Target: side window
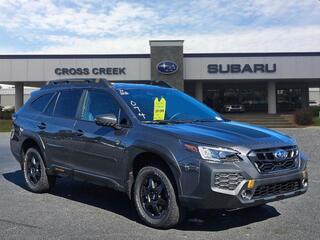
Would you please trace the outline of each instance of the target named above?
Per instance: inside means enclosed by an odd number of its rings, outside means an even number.
[[[98,115],[107,114],[113,114],[118,117],[119,117],[120,109],[118,104],[112,96],[103,91],[94,91],[96,90],[91,91],[89,90],[86,95],[82,112],[81,117],[82,120],[90,121],[94,121],[96,116]]]
[[[31,103],[31,107],[35,110],[39,112],[42,112],[48,104],[54,93],[48,93],[50,94],[46,94],[41,96]]]
[[[53,96],[50,102],[46,108],[44,112],[44,114],[51,116],[53,114],[54,108],[56,104],[57,99],[59,94],[57,92],[54,97]]]
[[[66,91],[61,91],[54,111],[54,115],[55,117],[68,118],[75,118],[79,102],[80,99],[82,94],[82,90],[70,90]]]

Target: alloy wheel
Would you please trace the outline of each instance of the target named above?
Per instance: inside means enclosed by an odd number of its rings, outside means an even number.
[[[169,198],[167,190],[164,183],[163,182],[159,176],[155,175],[148,175],[144,180],[140,190],[140,200],[142,204],[144,210],[150,217],[155,218],[160,218],[165,215],[168,210],[169,200]]]

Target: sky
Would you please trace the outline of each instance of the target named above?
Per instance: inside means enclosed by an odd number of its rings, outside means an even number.
[[[306,51],[320,51],[320,0],[175,0],[152,1],[148,0],[125,1],[105,0],[37,0],[0,0],[0,54],[36,54],[40,53],[53,54],[86,53],[110,54],[117,53],[149,53],[149,40],[172,39],[185,39],[184,52],[283,52]]]

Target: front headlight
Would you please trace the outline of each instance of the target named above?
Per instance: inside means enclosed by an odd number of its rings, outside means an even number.
[[[240,158],[237,151],[231,149],[219,147],[199,146],[198,145],[199,152],[202,158],[206,160],[214,161],[219,162],[228,161],[226,162],[238,161],[241,159]]]

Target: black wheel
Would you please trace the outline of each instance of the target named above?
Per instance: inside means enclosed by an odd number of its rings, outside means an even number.
[[[150,166],[142,168],[139,172],[134,185],[134,194],[133,198],[134,200],[135,206],[140,217],[144,223],[152,227],[159,228],[169,228],[175,225],[179,222],[180,218],[180,212],[178,204],[176,199],[176,195],[172,184],[170,180],[164,171],[158,168]]]
[[[46,173],[45,165],[41,156],[37,150],[33,148],[29,148],[26,153],[23,164],[23,169],[24,177],[28,187],[32,192],[41,193],[47,192],[54,186],[56,178],[53,176],[48,176]]]

